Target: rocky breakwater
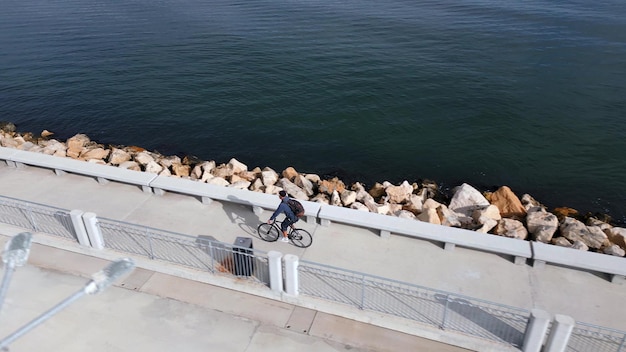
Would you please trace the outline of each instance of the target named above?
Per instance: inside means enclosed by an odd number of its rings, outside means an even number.
[[[249,169],[247,165],[233,158],[227,164],[200,160],[194,157],[166,156],[134,146],[106,146],[95,142],[83,134],[78,134],[63,142],[51,138],[53,134],[45,130],[38,136],[28,133],[17,133],[12,123],[0,123],[0,145],[6,147],[70,158],[134,170],[189,179],[216,185],[272,194],[285,190],[294,198],[404,218],[408,218],[444,226],[457,227],[491,235],[543,242],[565,247],[623,257],[626,249],[626,228],[614,226],[607,217],[588,215],[582,216],[572,208],[557,208],[550,211],[527,193],[519,197],[506,185],[493,192],[481,192],[468,184],[463,184],[453,189],[451,196],[443,195],[436,183],[431,181],[410,182],[405,181],[398,185],[387,182],[377,183],[368,188],[358,182],[349,186],[337,178],[323,179],[318,175],[310,173],[300,173],[290,166],[279,173],[269,167]]]

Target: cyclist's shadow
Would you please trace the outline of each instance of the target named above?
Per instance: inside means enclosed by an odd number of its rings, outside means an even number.
[[[224,210],[229,217],[232,223],[236,224],[243,232],[258,239],[262,239],[259,235],[257,231],[258,226],[267,222],[272,213],[271,211],[264,210],[258,214],[252,211],[253,207],[252,203],[243,200],[235,196],[229,195],[227,198],[230,203],[225,203]]]

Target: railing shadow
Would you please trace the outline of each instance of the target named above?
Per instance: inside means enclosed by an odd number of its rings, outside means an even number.
[[[508,322],[467,300],[459,298],[454,298],[444,294],[435,294],[435,298],[440,304],[445,305],[446,310],[441,328],[445,330],[449,329],[458,331],[481,337],[487,337],[485,333],[480,331],[480,329],[495,337],[503,341],[519,347],[523,341],[525,327],[519,328],[512,325]],[[448,310],[453,312],[465,318],[467,322],[471,322],[475,327],[471,327],[465,322],[454,321],[454,318],[449,314]],[[516,313],[506,312],[501,313],[513,315]],[[521,316],[515,318],[522,320]]]

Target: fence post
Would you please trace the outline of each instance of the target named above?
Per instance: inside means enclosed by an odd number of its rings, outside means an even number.
[[[268,258],[269,270],[269,275],[270,287],[272,291],[281,293],[283,290],[283,285],[282,262],[282,253],[277,251],[269,251],[267,254]]]
[[[550,315],[546,311],[538,309],[532,309],[526,329],[523,343],[522,352],[540,352],[546,332],[548,328],[550,320]]]
[[[87,233],[93,248],[98,249],[104,249],[104,242],[99,228],[97,222],[96,214],[91,212],[83,213],[83,219]]]
[[[298,268],[299,260],[298,256],[290,254],[284,255],[285,267],[285,292],[290,295],[297,296],[299,292],[298,291]]]
[[[544,350],[546,352],[563,352],[566,350],[568,342],[575,324],[575,320],[571,317],[565,315],[555,314],[553,325]]]
[[[82,210],[70,210],[70,217],[73,227],[75,233],[78,241],[80,245],[89,247],[91,246],[82,217],[84,213]]]

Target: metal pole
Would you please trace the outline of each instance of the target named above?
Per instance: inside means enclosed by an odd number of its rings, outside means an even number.
[[[15,266],[14,263],[10,262],[5,265],[5,267],[4,274],[1,286],[0,287],[0,311],[1,311],[6,294],[8,290],[8,288],[12,275],[15,270]]]
[[[94,273],[91,280],[82,288],[78,291],[28,323],[0,341],[0,350],[5,349],[9,344],[50,318],[60,311],[65,308],[78,299],[86,294],[96,294],[101,292],[112,285],[114,281],[133,270],[135,265],[131,258],[123,258],[110,264],[98,272]]]
[[[5,248],[2,254],[2,260],[5,265],[4,275],[0,289],[0,312],[2,307],[8,288],[11,279],[16,267],[25,265],[28,259],[29,254],[32,241],[32,234],[29,232],[23,232],[14,236],[6,243]]]
[[[0,348],[5,348],[11,343],[48,319],[78,299],[86,294],[85,289],[83,288],[61,302],[41,315],[17,330],[13,333],[0,341]]]

